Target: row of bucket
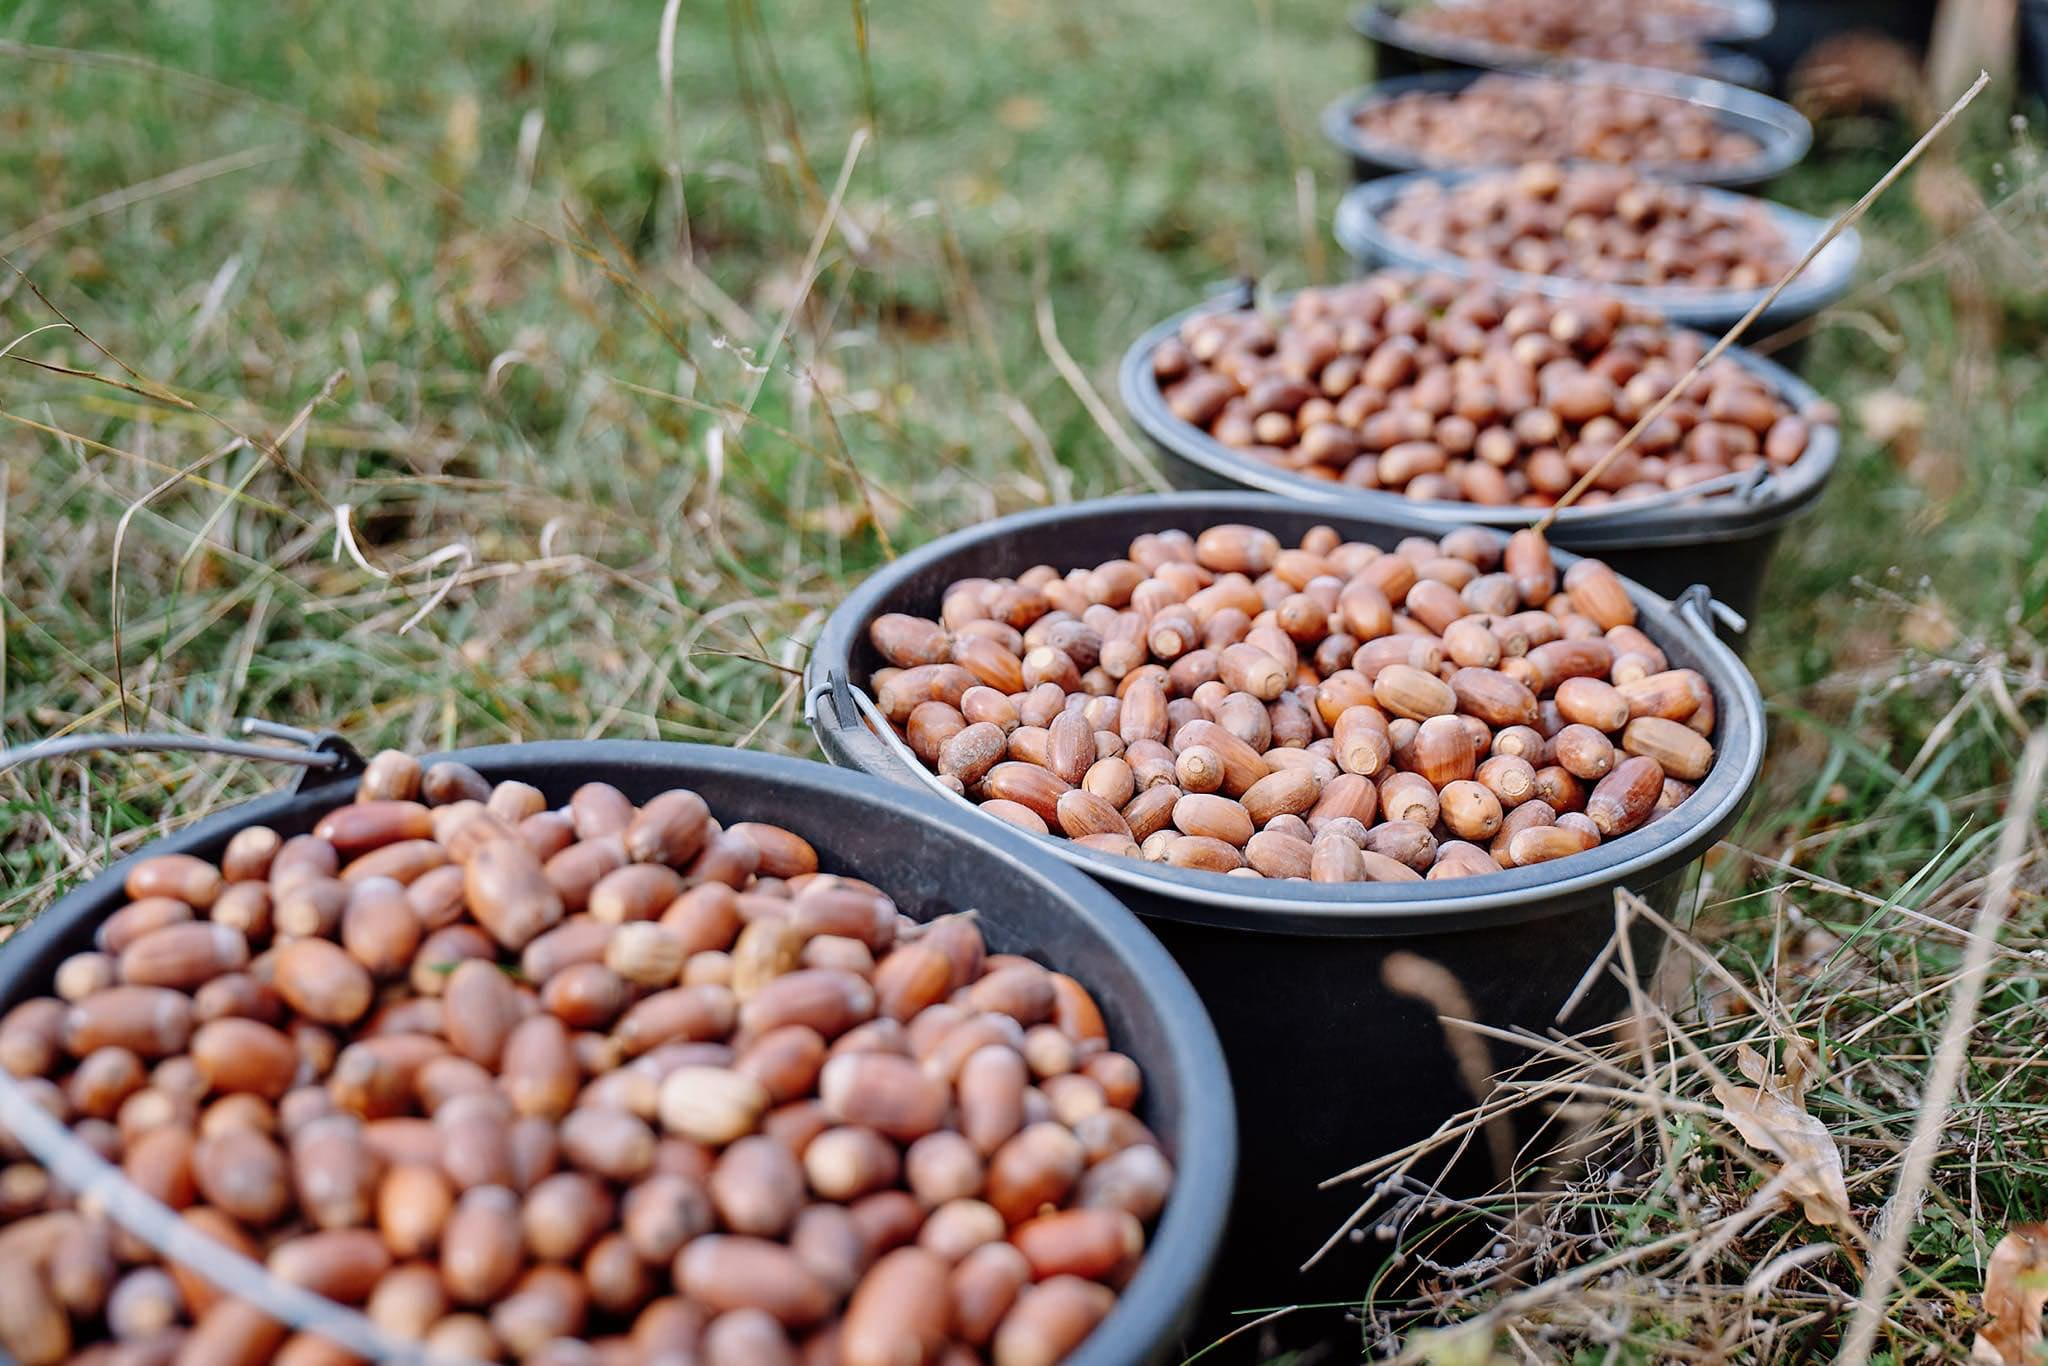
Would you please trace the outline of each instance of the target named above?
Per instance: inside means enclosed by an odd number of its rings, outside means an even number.
[[[1308,482],[1246,458],[1171,417],[1152,376],[1151,351],[1181,325],[1177,316],[1137,339],[1120,370],[1125,404],[1186,482],[1228,488],[1108,500],[1027,512],[957,532],[903,556],[865,581],[826,622],[807,666],[805,714],[833,767],[760,754],[650,742],[552,742],[459,751],[486,779],[528,781],[558,804],[584,782],[610,782],[638,802],[675,786],[696,789],[722,816],[782,823],[813,843],[825,868],[870,878],[919,918],[976,908],[991,949],[1033,956],[1082,980],[1147,1078],[1141,1116],[1169,1149],[1180,1177],[1142,1267],[1111,1315],[1072,1360],[1106,1366],[1178,1358],[1245,1321],[1235,1314],[1293,1304],[1357,1304],[1389,1249],[1371,1238],[1342,1239],[1306,1273],[1300,1269],[1360,1203],[1360,1189],[1321,1183],[1355,1164],[1415,1142],[1474,1105],[1473,1048],[1494,1072],[1526,1061],[1524,1052],[1447,1028],[1439,1016],[1456,1013],[1501,1032],[1596,1026],[1624,1006],[1624,987],[1588,970],[1612,950],[1619,888],[1674,916],[1690,869],[1733,824],[1762,767],[1766,725],[1756,683],[1716,630],[1716,604],[1747,613],[1784,525],[1817,499],[1837,457],[1834,433],[1824,428],[1802,459],[1735,494],[1566,511],[1553,532],[1565,566],[1573,549],[1598,554],[1624,575],[1642,627],[1671,663],[1704,676],[1716,698],[1715,767],[1675,813],[1569,861],[1429,884],[1320,884],[1237,879],[1097,853],[1067,840],[1027,836],[937,784],[877,715],[859,685],[882,666],[868,633],[885,612],[936,618],[945,586],[965,577],[1013,575],[1041,562],[1065,569],[1122,556],[1136,534],[1240,522],[1269,529],[1290,545],[1315,524],[1380,547],[1474,523],[1512,530],[1529,522],[1529,510],[1429,502]],[[49,990],[55,970],[121,904],[127,863],[166,851],[217,858],[237,829],[259,823],[291,836],[352,797],[362,761],[339,737],[325,739],[340,765],[306,775],[294,790],[225,811],[116,865],[61,900],[0,950],[0,1012]],[[1636,72],[1780,134],[1764,140],[1775,172],[1805,150],[1804,123],[1781,104],[1723,86]],[[1338,230],[1367,259],[1394,251],[1369,226],[1395,179],[1355,190]],[[1504,1176],[1497,1150],[1479,1142],[1442,1182],[1446,1193],[1476,1195]],[[1818,397],[1783,366],[1749,355],[1741,361],[1800,409]],[[1456,72],[1397,81],[1340,104],[1341,111],[1417,84],[1471,80]],[[1340,1315],[1297,1317],[1313,1335],[1344,1335]],[[1385,149],[1350,148],[1362,167],[1395,168]],[[1249,1336],[1217,1356],[1244,1360]]]
[[[1500,1031],[1578,1028],[1610,1018],[1624,1002],[1620,985],[1604,981],[1559,1015],[1615,933],[1614,890],[1626,886],[1662,913],[1675,914],[1687,872],[1734,821],[1762,766],[1765,718],[1754,680],[1715,633],[1705,592],[1676,604],[1630,582],[1640,626],[1677,667],[1698,670],[1719,704],[1715,767],[1681,810],[1573,860],[1567,877],[1554,864],[1424,885],[1255,882],[1095,853],[1069,841],[1028,836],[935,785],[885,726],[870,726],[856,681],[881,666],[867,628],[883,612],[936,616],[943,587],[962,577],[1014,573],[1032,564],[1091,565],[1120,554],[1140,532],[1235,523],[1263,526],[1290,543],[1317,523],[1383,548],[1435,528],[1417,517],[1359,519],[1252,493],[1193,492],[1098,501],[1007,517],[927,544],[872,576],[829,618],[809,664],[806,713],[834,767],[756,753],[657,742],[546,742],[456,751],[487,779],[528,781],[558,804],[585,782],[609,782],[638,802],[675,787],[694,788],[723,816],[785,824],[816,846],[824,868],[871,878],[917,918],[974,908],[993,950],[1028,955],[1076,976],[1103,1006],[1112,1034],[1147,1077],[1140,1115],[1169,1149],[1179,1175],[1151,1250],[1112,1315],[1072,1360],[1104,1366],[1179,1358],[1243,1321],[1237,1313],[1287,1304],[1357,1302],[1388,1248],[1375,1240],[1343,1241],[1307,1275],[1297,1270],[1358,1205],[1360,1190],[1320,1183],[1359,1162],[1427,1137],[1448,1118],[1479,1103],[1470,1072],[1475,1041],[1495,1071],[1525,1061],[1518,1051],[1447,1033],[1442,993],[1416,992],[1416,974],[1451,983],[1457,1012]],[[137,859],[170,852],[217,860],[235,831],[257,823],[292,836],[353,796],[362,760],[338,736],[322,741],[343,763],[307,773],[294,790],[235,807],[137,852],[63,898],[0,949],[0,1013],[49,990],[59,963],[91,946],[97,925],[126,903],[125,872]],[[1441,1188],[1474,1196],[1503,1178],[1481,1145]],[[1288,1329],[1311,1337],[1345,1333],[1341,1316],[1301,1314]]]
[[[1324,135],[1347,156],[1356,182],[1334,211],[1333,233],[1360,271],[1389,268],[1495,281],[1505,290],[1566,299],[1590,290],[1582,281],[1501,271],[1408,241],[1384,227],[1386,209],[1422,181],[1452,187],[1492,168],[1435,166],[1425,154],[1368,136],[1360,122],[1373,111],[1412,96],[1452,94],[1507,67],[1520,79],[1607,85],[1704,110],[1720,129],[1746,136],[1758,149],[1751,160],[1643,167],[1656,179],[1692,183],[1711,202],[1733,204],[1800,163],[1812,145],[1812,126],[1793,106],[1744,85],[1769,83],[1778,72],[1744,53],[1729,52],[1721,74],[1732,79],[1590,62],[1514,63],[1513,55],[1419,33],[1397,8],[1373,2],[1353,13],[1353,24],[1368,40],[1378,81],[1339,97],[1323,112]],[[1704,583],[1721,605],[1746,618],[1759,601],[1766,568],[1786,527],[1819,499],[1839,456],[1839,430],[1823,423],[1804,457],[1785,469],[1763,472],[1716,498],[1680,493],[1617,505],[1567,508],[1552,531],[1558,544],[1592,554],[1668,596]],[[1190,317],[1253,306],[1255,294],[1240,288],[1165,320],[1131,345],[1119,369],[1119,393],[1128,412],[1166,458],[1173,477],[1184,487],[1236,487],[1271,492],[1362,517],[1415,516],[1437,531],[1473,523],[1511,531],[1530,520],[1525,509],[1409,500],[1396,493],[1335,486],[1248,456],[1173,416],[1153,372],[1153,355]],[[1848,293],[1861,257],[1861,240],[1852,228],[1830,242],[1760,317],[1731,356],[1800,412],[1824,404],[1797,374],[1805,357],[1802,325]],[[1670,289],[1604,285],[1599,292],[1716,340],[1766,294],[1765,289]],[[1716,0],[1728,21],[1721,36],[1748,44],[1772,34],[1775,12],[1768,0]],[[1792,255],[1802,254],[1826,233],[1825,220],[1767,200],[1762,203]],[[1280,311],[1286,298],[1261,301]]]
[[[1027,836],[1038,864],[1060,859],[1103,883],[1169,951],[1214,1023],[1234,1088],[1239,1159],[1234,1201],[1190,1347],[1282,1305],[1358,1305],[1392,1248],[1361,1229],[1334,1239],[1370,1192],[1328,1177],[1423,1140],[1487,1099],[1471,1081],[1475,1047],[1494,1073],[1529,1062],[1529,1053],[1444,1024],[1445,1014],[1532,1036],[1597,1027],[1626,1007],[1626,987],[1589,969],[1614,952],[1619,888],[1674,920],[1697,862],[1731,828],[1761,772],[1767,734],[1756,682],[1716,628],[1754,610],[1772,553],[1788,525],[1817,502],[1840,454],[1837,429],[1821,423],[1803,457],[1719,497],[1683,495],[1565,510],[1550,534],[1561,550],[1597,555],[1625,575],[1643,627],[1677,667],[1702,673],[1718,698],[1714,769],[1674,816],[1574,859],[1567,875],[1532,867],[1440,883],[1326,885],[1239,879],[1099,853],[1065,839]],[[1012,576],[1041,562],[1062,570],[1122,556],[1137,534],[1238,522],[1266,528],[1291,545],[1314,524],[1381,547],[1474,524],[1509,532],[1529,524],[1530,510],[1428,501],[1312,480],[1229,447],[1173,415],[1155,374],[1154,353],[1195,316],[1255,306],[1283,316],[1289,300],[1245,289],[1233,290],[1162,321],[1132,342],[1118,369],[1121,400],[1185,491],[1030,511],[954,533],[871,575],[826,622],[806,671],[807,719],[831,762],[894,783],[909,799],[940,801],[960,827],[994,840],[1004,824],[945,788],[893,733],[858,685],[883,666],[868,627],[888,612],[936,618],[943,589],[959,579]],[[1323,122],[1359,180],[1338,208],[1333,229],[1361,270],[1392,267],[1475,278],[1478,268],[1407,245],[1380,228],[1381,211],[1416,180],[1458,181],[1473,170],[1436,168],[1358,133],[1361,112],[1414,91],[1456,91],[1485,74],[1472,53],[1402,51],[1391,12],[1368,6],[1354,22],[1380,49],[1380,82],[1335,101]],[[1700,106],[1759,146],[1755,161],[1693,174],[1716,197],[1763,184],[1798,163],[1812,144],[1809,123],[1788,104],[1723,80],[1604,65],[1528,72],[1531,78],[1604,81]],[[1846,293],[1861,248],[1853,232],[1834,241],[1760,321],[1754,336],[1796,326]],[[1717,339],[1763,291],[1608,291]],[[1451,1170],[1431,1172],[1444,1196],[1475,1197],[1506,1177],[1499,1144],[1474,1141]],[[1820,396],[1787,365],[1740,348],[1731,355],[1797,412],[1825,410]],[[1795,254],[1824,233],[1825,222],[1776,204],[1771,215]],[[1278,1340],[1355,1339],[1356,1330],[1326,1311]],[[1770,32],[1769,0],[1730,0],[1747,40]],[[1494,274],[1506,288],[1566,297],[1575,283]],[[1654,962],[1662,935],[1639,920],[1628,931],[1637,963]],[[1761,84],[1768,75],[1755,60],[1733,54],[1728,74]],[[1534,1120],[1514,1125],[1517,1141],[1542,1127]]]

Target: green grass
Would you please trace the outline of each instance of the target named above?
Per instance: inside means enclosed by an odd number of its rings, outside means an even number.
[[[713,740],[809,754],[793,683],[808,640],[849,583],[902,547],[1007,510],[1146,486],[1148,475],[1091,417],[1048,354],[1040,312],[1099,392],[1134,334],[1233,276],[1289,285],[1342,273],[1324,228],[1344,177],[1314,118],[1363,68],[1337,5],[1279,0],[1238,5],[743,1],[682,7],[664,85],[658,7],[605,5],[56,4],[0,5],[0,256],[0,413],[4,740],[124,726],[222,733],[241,715],[344,730],[364,749],[603,735]],[[2001,698],[2038,723],[2048,564],[2048,375],[2039,168],[2031,133],[1986,115],[1963,146],[1963,178],[2000,209],[1956,232],[1910,179],[1865,224],[1868,287],[1823,320],[1807,373],[1853,420],[1842,467],[1818,513],[1790,530],[1748,649],[1777,725],[1770,777],[1732,841],[1863,892],[1952,918],[1981,867],[2020,740]],[[0,775],[0,918],[21,920],[118,851],[280,779],[274,768],[168,758],[59,764]],[[1723,857],[1700,931],[1731,964],[1768,972],[1772,918],[1793,898],[1897,983],[1953,969],[1953,944],[1811,890],[1760,895],[1784,876]],[[2048,1204],[2038,1160],[2015,1153],[1926,1228],[1915,1258],[1968,1291],[1973,1252]],[[1832,125],[1780,195],[1817,212],[1847,204],[1906,146],[1907,129],[1871,119]],[[2039,1070],[1992,1061],[1974,1078],[2038,1123]],[[2014,997],[1994,996],[1985,1057],[2036,1048]],[[1882,443],[1856,425],[1872,394],[1917,404],[1922,419]],[[1838,1094],[1844,1122],[1899,1139],[1910,1107],[1878,1108],[1853,1088]],[[345,505],[369,571],[336,548],[337,509]],[[1910,1020],[1920,1038],[1940,1029],[1938,995]],[[61,327],[55,309],[146,381]],[[1642,1340],[1687,1330],[1650,1314]],[[2041,933],[2038,899],[2014,933]]]
[[[124,722],[216,731],[241,714],[336,726],[367,746],[620,733],[804,748],[786,672],[844,584],[896,547],[1002,510],[1142,485],[1047,361],[1033,312],[1049,305],[1064,343],[1096,377],[1141,326],[1233,273],[1304,278],[1297,166],[1319,222],[1337,185],[1305,129],[1357,60],[1305,6],[1202,18],[1162,3],[1044,21],[1027,6],[781,7],[684,16],[665,88],[655,15],[535,5],[476,15],[199,5],[125,11],[28,4],[0,25],[9,76],[0,97],[0,222],[8,258],[107,351],[188,398],[196,412],[13,362],[0,369],[9,469],[7,737]],[[17,914],[100,851],[79,844],[59,774],[17,774],[7,842]],[[370,561],[393,572],[448,546],[466,546],[470,577],[400,636],[449,568],[380,579],[334,555],[335,508],[346,503]],[[118,375],[76,336],[46,331],[15,354]],[[282,458],[221,448],[233,430],[264,442],[332,384]],[[10,338],[56,318],[11,274],[0,288]],[[94,767],[98,781],[156,794],[183,765]],[[116,819],[117,833],[219,800],[211,787]],[[147,497],[168,471],[198,460],[214,485]],[[873,120],[835,212],[831,193],[869,114]],[[116,523],[139,503],[120,548],[121,596],[113,597]],[[236,771],[230,792],[269,781]]]

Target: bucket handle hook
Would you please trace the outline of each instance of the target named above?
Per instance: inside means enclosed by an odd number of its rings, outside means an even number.
[[[820,735],[829,732],[835,742],[856,757],[861,766],[898,781],[915,783],[915,774],[870,727],[866,716],[876,711],[872,703],[835,668],[808,692],[805,699],[805,721]]]
[[[805,720],[821,736],[829,731],[834,742],[846,750],[861,768],[900,783],[932,791],[950,802],[973,807],[963,796],[940,783],[936,775],[926,768],[892,731],[886,718],[864,691],[850,684],[843,674],[834,669],[805,696]]]
[[[254,718],[246,718],[239,724],[242,734],[292,742],[299,748],[291,749],[248,741],[164,732],[105,733],[86,732],[64,735],[0,750],[0,773],[24,764],[92,752],[189,752],[294,764],[302,769],[295,791],[305,791],[360,773],[367,764],[346,738],[335,732],[315,732]]]
[[[1713,597],[1710,589],[1704,584],[1696,584],[1681,592],[1676,601],[1677,610],[1699,634],[1710,640],[1718,640],[1720,633],[1717,627],[1725,628],[1728,633],[1739,636],[1747,632],[1749,623],[1744,616],[1733,608]]]

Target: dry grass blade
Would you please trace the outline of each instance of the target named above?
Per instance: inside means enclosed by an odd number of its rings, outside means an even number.
[[[1979,1332],[1973,1344],[1971,1361],[1988,1366],[2029,1366],[2039,1360],[2044,1341],[2042,1318],[2044,1304],[2048,1304],[2048,1225],[2030,1224],[2011,1228],[1994,1249],[1986,1268],[1983,1307],[1991,1322]]]
[[[43,216],[0,239],[0,257],[6,257],[45,238],[102,215],[113,214],[137,204],[283,158],[293,150],[290,145],[273,143],[246,148],[103,194],[71,208]]]
[[[123,449],[0,409],[0,419],[43,434],[115,456],[161,474],[179,475],[179,469],[139,453]],[[241,504],[275,516],[297,518],[290,510],[190,472],[184,472],[184,481],[193,487],[224,495]]]
[[[1941,840],[1898,890],[1882,897],[1787,866],[1765,909],[1748,893],[1689,930],[1633,901],[1624,924],[1653,925],[1673,947],[1656,984],[1620,993],[1609,979],[1601,1001],[1634,1006],[1618,1025],[1547,1039],[1481,1025],[1469,1027],[1541,1064],[1498,1078],[1485,1106],[1426,1141],[1360,1169],[1376,1185],[1347,1231],[1368,1218],[1395,1254],[1361,1308],[1367,1356],[1431,1363],[1456,1350],[1520,1360],[1801,1362],[1836,1358],[1852,1323],[1844,1308],[1870,1283],[1881,1237],[1913,1248],[1893,1269],[1881,1321],[1895,1360],[1961,1360],[1977,1327],[2026,1321],[2028,1280],[1995,1276],[1985,1285],[1987,1321],[1956,1310],[1978,1288],[1976,1228],[2023,1223],[2039,1205],[2040,1070],[2048,1050],[2026,1023],[2037,1011],[2027,972],[1987,973],[1986,929],[2002,937],[2016,967],[2048,943],[2042,862],[2027,849],[2048,771],[2048,751],[2031,741],[2009,782],[1955,804],[2007,815],[2004,832],[1984,827],[1960,855]],[[1477,1139],[1485,1117],[1508,1098],[1521,1105],[1524,1169],[1484,1197],[1422,1179]],[[1949,1086],[1934,1035],[1965,1038],[1960,1084]],[[1610,980],[1656,970],[1616,950]],[[1878,1199],[1915,1180],[1920,1192],[1878,1214]],[[1917,1124],[1936,1135],[1923,1149],[1907,1139]]]
[[[1713,1091],[1724,1107],[1727,1117],[1748,1144],[1776,1155],[1784,1164],[1784,1183],[1789,1194],[1798,1199],[1808,1221],[1820,1225],[1853,1223],[1841,1156],[1825,1126],[1804,1110],[1802,1089],[1795,1077],[1774,1076],[1762,1055],[1745,1043],[1738,1051],[1738,1068],[1756,1084],[1744,1087],[1725,1080],[1714,1082]]]
[[[755,362],[758,367],[754,383],[740,409],[749,415],[753,412],[767,384],[781,350],[816,283],[822,254],[840,221],[855,168],[870,137],[869,129],[862,127],[856,129],[850,139],[826,207],[816,226],[799,273],[797,288],[779,323]]]
[[[265,453],[281,469],[311,495],[319,497],[319,490],[284,454],[279,445],[249,435],[218,414],[200,407],[168,386],[150,379],[83,329],[41,289],[33,279],[11,262],[0,256],[0,264],[5,264],[31,293],[75,335],[131,378],[133,384],[100,374],[17,357],[25,363],[130,392],[176,407],[219,426],[239,441]]]
[[[1480,1014],[1455,973],[1438,963],[1417,953],[1400,950],[1389,953],[1382,964],[1382,978],[1390,992],[1429,1004],[1445,1030],[1445,1043],[1471,1099],[1483,1105],[1493,1088],[1491,1083],[1492,1063],[1486,1044],[1476,1032],[1456,1026],[1477,1019]],[[1498,1116],[1484,1128],[1495,1175],[1504,1181],[1512,1174],[1514,1141],[1512,1127]]]
[[[1156,465],[1135,443],[1122,423],[1118,420],[1060,339],[1050,294],[1046,287],[1044,260],[1041,256],[1035,280],[1034,316],[1040,341],[1059,374],[1082,404],[1118,454],[1144,482],[1156,491],[1165,492],[1171,487]]]
[[[1253,1319],[1225,1333],[1189,1356],[1183,1366],[1191,1366],[1225,1344],[1245,1334],[1250,1333],[1295,1313],[1301,1306],[1288,1304]]]
[[[679,144],[681,140],[679,113],[675,89],[675,45],[682,0],[665,0],[659,23],[657,47],[657,72],[664,105],[664,134],[668,143],[668,158],[663,169],[670,185],[676,222],[678,255],[681,260],[688,261],[693,253]]]
[[[1989,74],[1980,72],[1976,81],[1864,195],[1835,218],[1785,274],[1726,332],[1664,396],[1644,410],[1634,425],[1534,523],[1537,531],[1547,533],[1559,514],[1591,488],[1619,456],[1633,448],[1644,432],[1688,392],[1694,381],[1740,339],[1817,256],[1846,229],[1854,225],[1898,178],[1913,164],[1989,84]]]
[[[123,638],[121,570],[123,545],[133,521],[151,502],[167,493],[201,470],[239,449],[242,443],[237,440],[202,456],[184,468],[175,472],[128,506],[116,523],[111,542],[108,582],[113,611],[110,627],[113,650],[114,675],[123,727],[132,728],[133,720],[130,714],[130,694],[123,665]]]
[[[1842,1353],[1842,1360],[1857,1366],[1869,1359],[1904,1255],[1907,1236],[1916,1219],[1969,1044],[1990,963],[2012,905],[2016,880],[2035,826],[2044,779],[2048,772],[2048,729],[2030,738],[2022,760],[2021,776],[2012,791],[1985,901],[1971,928],[1971,936],[1954,988],[1936,1059],[1920,1101],[1917,1120],[1892,1200],[1884,1236],[1873,1256]]]

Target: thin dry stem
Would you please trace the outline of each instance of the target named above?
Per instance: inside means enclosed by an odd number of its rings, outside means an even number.
[[[2044,776],[2048,771],[2048,730],[2032,736],[2024,755],[2020,780],[2013,789],[1985,903],[1974,921],[1962,966],[1954,981],[1952,1002],[1890,1207],[1886,1227],[1865,1279],[1840,1360],[1854,1366],[1867,1362],[1886,1312],[1886,1304],[1927,1187],[1933,1159],[1958,1082],[1994,948],[2008,916],[2025,847],[2033,833]]]
[[[1725,333],[1665,395],[1647,408],[1632,427],[1534,524],[1538,533],[1547,533],[1558,517],[1592,486],[1622,454],[1633,448],[1644,432],[1689,390],[1694,381],[1740,339],[1817,256],[1844,231],[1855,224],[1895,181],[1922,155],[1989,83],[1989,74],[1981,72],[1976,81],[1862,197],[1839,215],[1788,271]]]
[[[1138,447],[1122,424],[1111,411],[1059,338],[1051,297],[1045,281],[1045,264],[1042,254],[1036,275],[1034,313],[1040,341],[1059,374],[1080,401],[1122,459],[1155,491],[1166,491],[1171,487],[1153,461]]]

